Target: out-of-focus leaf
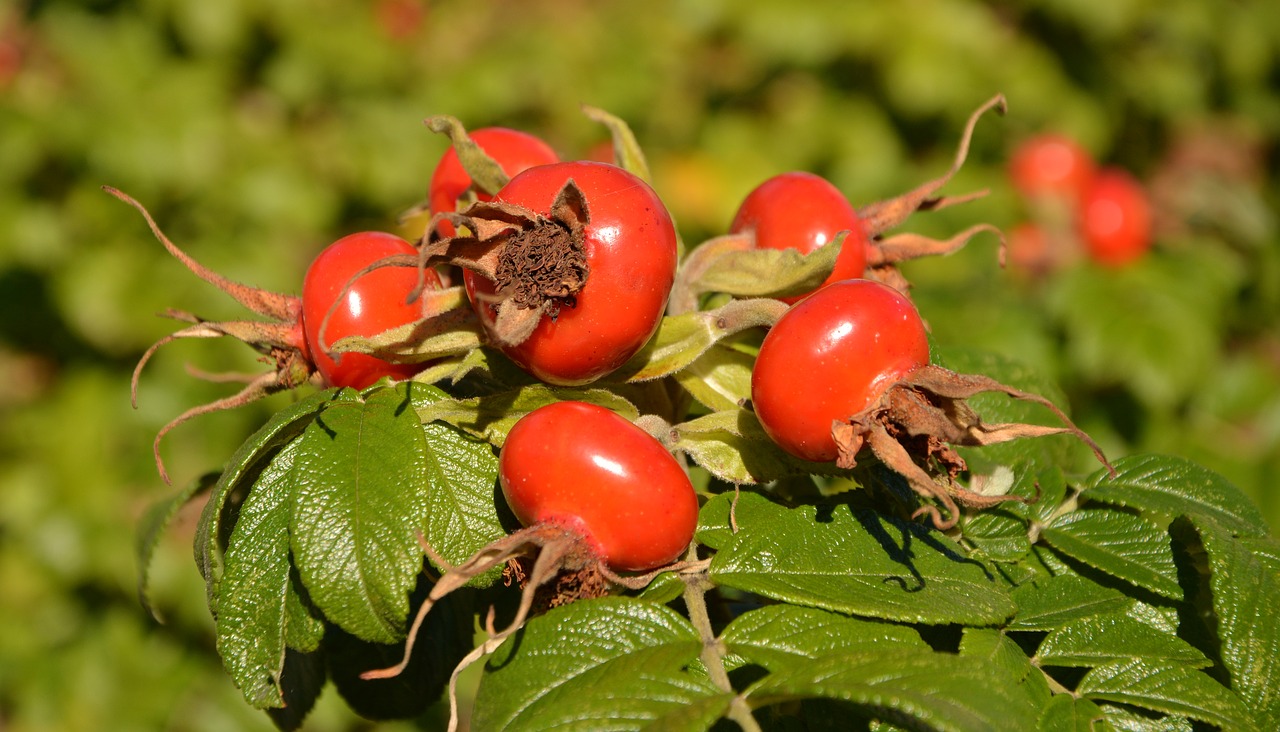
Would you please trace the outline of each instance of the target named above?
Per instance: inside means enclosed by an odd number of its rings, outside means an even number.
[[[1111,510],[1078,510],[1061,515],[1042,531],[1043,538],[1056,549],[1097,569],[1169,598],[1178,599],[1182,597],[1169,534],[1159,526],[1140,516]]]
[[[736,509],[738,532],[730,536],[713,558],[710,573],[716,584],[755,593],[780,601],[887,620],[933,624],[997,624],[1013,614],[1014,604],[993,572],[942,535],[915,524],[897,522],[870,511],[851,512],[847,505],[784,507],[754,493],[742,493]],[[727,496],[713,500],[727,514]]]
[[[137,589],[139,600],[144,608],[153,618],[160,620],[151,601],[150,588],[150,570],[156,549],[166,529],[184,506],[212,489],[220,476],[214,472],[197,478],[175,494],[152,505],[140,522],[135,547],[139,570]]]
[[[1115,460],[1116,476],[1111,478],[1105,470],[1092,475],[1083,497],[1094,500],[1150,511],[1169,518],[1186,515],[1194,519],[1198,516],[1209,517],[1226,529],[1247,536],[1264,536],[1267,532],[1266,524],[1257,507],[1238,489],[1217,473],[1180,457],[1153,455],[1141,455]]]
[[[519,633],[501,646],[490,660],[476,697],[473,730],[614,730],[639,728],[701,701],[717,708],[721,702],[708,699],[724,695],[708,681],[683,670],[699,655],[703,644],[689,622],[668,607],[630,598],[615,597],[571,603],[530,621]]]

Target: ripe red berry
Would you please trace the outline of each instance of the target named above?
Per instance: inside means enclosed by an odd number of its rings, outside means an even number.
[[[1108,266],[1122,266],[1138,259],[1150,249],[1152,237],[1152,214],[1146,194],[1139,182],[1125,170],[1117,168],[1104,168],[1095,178],[1083,197],[1079,214],[1079,230],[1087,251],[1093,260]]]
[[[792,249],[807,254],[834,240],[841,231],[848,231],[833,271],[823,284],[864,276],[867,259],[867,239],[864,228],[855,210],[844,194],[824,178],[807,172],[796,171],[777,175],[765,181],[747,195],[741,204],[730,226],[730,233],[754,232],[756,246],[761,248]],[[781,299],[789,303],[798,302],[806,293]]]
[[[558,402],[539,408],[521,418],[508,433],[499,458],[500,485],[509,506],[523,525],[558,524],[584,535],[611,568],[623,571],[642,571],[668,564],[678,559],[692,539],[697,522],[698,501],[689,478],[674,457],[653,437],[607,408],[580,402]]]
[[[587,160],[534,167],[515,176],[498,194],[495,200],[520,206],[547,217],[554,201],[568,182],[573,181],[583,194],[589,219],[582,232],[581,248],[585,256],[587,273],[584,286],[553,315],[543,316],[528,338],[515,345],[496,344],[504,353],[534,377],[549,383],[567,385],[588,383],[618,369],[648,341],[661,321],[674,280],[677,262],[676,233],[670,215],[656,193],[641,179],[619,167]],[[495,326],[497,290],[494,282],[469,270],[463,273],[466,290],[484,325],[492,331]],[[520,263],[518,267],[539,267],[542,263]]]
[[[894,381],[929,362],[929,347],[923,322],[912,303],[897,290],[872,280],[852,279],[825,286],[789,309],[769,331],[761,346],[752,375],[752,405],[767,434],[788,453],[806,460],[828,462],[837,459],[838,449],[832,435],[832,422],[845,420],[872,405]]]
[[[553,149],[540,138],[522,131],[500,127],[487,127],[470,132],[469,137],[502,168],[508,176],[514,176],[531,167],[557,162],[559,158]],[[461,162],[455,149],[451,146],[445,153],[434,170],[430,184],[428,199],[431,214],[455,211],[459,200],[471,187],[472,182]],[[476,195],[479,200],[490,200],[491,196],[477,190]]]
[[[402,380],[421,370],[423,364],[393,364],[366,354],[345,353],[337,361],[321,347],[321,329],[327,315],[328,321],[323,333],[323,344],[330,345],[347,336],[371,336],[414,321],[420,317],[419,305],[405,302],[418,283],[418,271],[410,267],[383,267],[367,273],[352,281],[353,277],[374,262],[396,255],[416,256],[417,250],[408,242],[393,235],[379,232],[363,232],[344,237],[331,244],[314,259],[305,276],[302,298],[302,319],[306,342],[312,359],[327,385],[364,388],[385,376]],[[425,273],[428,288],[440,288],[440,282],[435,272],[429,269]]]
[[[1092,157],[1079,143],[1066,135],[1047,133],[1028,138],[1020,143],[1013,153],[1010,164],[1010,175],[1017,190],[1027,198],[1051,197],[1067,198],[1070,202],[1079,199],[1093,177],[1096,167]]]

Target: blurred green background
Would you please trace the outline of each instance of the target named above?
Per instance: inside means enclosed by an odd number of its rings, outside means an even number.
[[[983,200],[911,219],[903,229],[943,236],[984,220],[1008,228],[1028,215],[1007,181],[1005,163],[1018,139],[1051,129],[1074,136],[1103,162],[1126,167],[1150,185],[1159,217],[1156,250],[1139,264],[1116,272],[1079,264],[1039,280],[997,266],[994,239],[978,237],[959,255],[903,267],[939,343],[974,346],[1026,361],[1060,380],[1080,421],[1112,455],[1161,451],[1188,456],[1225,474],[1252,495],[1280,528],[1280,330],[1280,239],[1276,231],[1280,65],[1280,3],[1141,0],[823,2],[695,0],[616,1],[240,0],[4,0],[0,7],[0,731],[270,729],[268,717],[247,707],[221,669],[190,548],[194,512],[169,533],[153,572],[162,625],[148,619],[135,598],[134,528],[146,506],[171,491],[156,476],[149,445],[156,430],[178,412],[232,390],[190,378],[188,363],[206,371],[262,371],[251,350],[230,342],[185,342],[164,348],[143,374],[137,411],[129,407],[129,372],[143,350],[174,327],[153,315],[171,306],[220,320],[247,314],[168,257],[135,212],[99,190],[114,185],[147,204],[170,236],[202,262],[236,280],[296,294],[308,259],[330,240],[359,229],[396,229],[398,214],[420,201],[445,141],[422,127],[428,114],[451,113],[469,126],[508,125],[539,133],[566,157],[581,156],[607,134],[579,112],[585,102],[627,119],[646,149],[656,182],[689,243],[723,232],[743,194],[770,174],[798,168],[826,175],[859,204],[895,195],[945,171],[968,113],[999,91],[1009,98],[1009,115],[980,122],[969,163],[946,192],[991,188]],[[174,431],[163,447],[170,471],[179,484],[217,467],[287,394],[252,407],[198,419]],[[317,730],[409,728],[359,721],[329,692],[307,726]]]

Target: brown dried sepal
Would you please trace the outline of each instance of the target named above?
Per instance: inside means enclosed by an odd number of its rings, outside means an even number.
[[[478,202],[461,214],[439,213],[428,228],[420,248],[419,266],[424,267],[447,264],[468,269],[494,282],[496,291],[491,304],[497,308],[492,336],[500,345],[515,346],[527,339],[543,316],[556,317],[562,307],[574,307],[576,295],[586,283],[589,273],[584,244],[584,230],[590,219],[586,198],[575,182],[570,180],[559,190],[547,217],[525,207],[501,202]],[[442,234],[441,221],[448,221],[457,233],[450,236]]]
[[[936,528],[947,531],[959,521],[960,505],[981,510],[1008,501],[1032,502],[1022,496],[992,496],[976,493],[958,484],[957,477],[968,468],[953,446],[979,447],[1029,437],[1068,434],[1080,439],[1113,474],[1114,470],[1095,441],[1073,423],[1057,406],[1043,397],[1003,384],[986,376],[959,374],[931,364],[914,371],[888,388],[877,402],[845,422],[834,422],[832,433],[839,450],[838,467],[854,468],[857,456],[865,446],[884,465],[903,477],[920,498],[941,504],[927,503],[915,511],[912,518],[927,514]],[[1064,425],[1059,427],[1018,423],[986,423],[965,400],[983,392],[997,392],[1047,407]]]
[[[577,600],[608,595],[616,586],[640,590],[661,572],[703,567],[707,562],[679,562],[639,576],[620,576],[609,569],[591,541],[577,530],[555,523],[541,523],[520,530],[492,542],[478,551],[464,563],[451,567],[419,536],[424,553],[436,564],[447,568],[419,608],[407,635],[404,655],[400,663],[390,667],[367,671],[361,674],[362,679],[382,679],[396,677],[408,666],[420,628],[435,603],[491,569],[504,565],[503,574],[508,585],[515,583],[521,587],[521,600],[512,621],[502,630],[496,629],[494,608],[490,608],[485,625],[488,638],[460,661],[450,676],[449,695],[451,710],[450,730],[455,729],[457,714],[456,682],[460,674],[473,663],[493,651],[507,638],[522,628],[530,617],[551,608]]]
[[[103,190],[134,208],[142,215],[155,238],[192,273],[226,293],[239,303],[267,320],[209,321],[189,313],[170,309],[162,316],[192,324],[159,340],[146,350],[136,365],[131,378],[131,402],[136,409],[138,384],[142,370],[160,347],[179,339],[231,337],[244,342],[262,355],[262,360],[271,365],[273,370],[259,375],[239,376],[194,374],[215,382],[240,381],[247,385],[237,394],[189,409],[163,426],[154,438],[153,451],[158,472],[166,483],[171,482],[159,451],[161,439],[175,427],[197,416],[238,407],[274,393],[290,390],[308,382],[318,383],[319,377],[312,362],[307,357],[301,322],[301,300],[297,297],[273,292],[232,281],[200,264],[178,247],[164,234],[146,208],[136,200],[115,188],[104,186]]]
[[[966,159],[977,122],[982,115],[991,110],[1004,114],[1007,104],[1003,95],[996,95],[973,112],[968,120],[951,167],[943,174],[902,195],[863,206],[856,211],[869,239],[867,269],[868,276],[888,284],[905,293],[909,285],[897,270],[896,264],[915,258],[950,254],[960,249],[976,234],[982,231],[990,231],[1000,237],[1000,263],[1004,263],[1004,237],[995,226],[978,225],[948,239],[934,239],[915,234],[903,234],[887,237],[886,233],[902,224],[917,211],[937,210],[984,197],[989,191],[981,190],[955,196],[939,196],[939,192],[961,168]]]

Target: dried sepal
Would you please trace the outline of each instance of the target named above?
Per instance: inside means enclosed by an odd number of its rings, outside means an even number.
[[[191,324],[160,339],[142,354],[132,373],[130,388],[132,405],[136,408],[138,387],[141,372],[160,347],[180,339],[230,337],[242,341],[260,353],[274,365],[272,371],[246,379],[247,385],[237,394],[187,410],[160,429],[153,443],[157,471],[167,484],[170,480],[160,455],[159,446],[164,436],[175,427],[199,415],[238,407],[270,394],[295,388],[314,379],[316,371],[308,356],[302,329],[300,298],[257,288],[232,281],[205,267],[178,247],[165,235],[147,209],[136,200],[115,188],[104,186],[103,190],[137,210],[143,217],[155,238],[192,273],[226,293],[246,308],[268,320],[209,321],[193,314],[171,308],[160,315]]]
[[[461,214],[438,214],[433,220],[420,245],[418,267],[446,264],[465,268],[495,283],[496,292],[487,304],[494,306],[496,314],[490,336],[503,346],[517,346],[529,337],[544,315],[554,317],[562,307],[572,306],[590,274],[583,241],[591,215],[585,195],[572,178],[563,185],[545,216],[522,206],[500,202],[478,202]],[[447,221],[455,232],[450,235],[439,223]]]
[[[832,434],[839,451],[837,466],[847,469],[856,466],[858,454],[866,447],[881,463],[903,477],[920,498],[941,504],[925,503],[914,515],[928,515],[937,529],[951,529],[959,519],[959,505],[982,509],[1008,501],[1029,501],[1025,497],[983,495],[957,484],[957,477],[968,468],[954,446],[979,447],[1024,438],[1066,434],[1081,440],[1109,470],[1114,470],[1095,441],[1072,422],[1064,412],[1049,400],[981,375],[959,374],[932,364],[916,370],[889,387],[875,404],[846,420],[833,423]],[[1002,393],[1014,399],[1038,404],[1050,410],[1063,426],[1016,423],[987,423],[966,403],[970,397],[988,392]]]

